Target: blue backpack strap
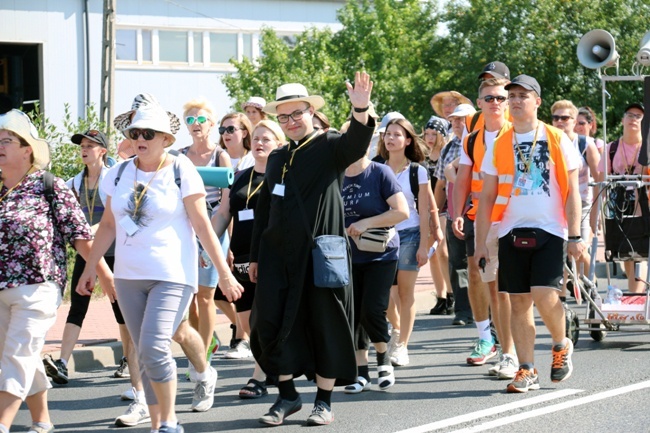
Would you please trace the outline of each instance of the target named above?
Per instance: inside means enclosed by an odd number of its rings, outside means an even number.
[[[578,145],[579,151],[583,158],[586,163],[587,161],[588,163],[586,154],[587,142],[586,136],[582,135],[578,135]]]

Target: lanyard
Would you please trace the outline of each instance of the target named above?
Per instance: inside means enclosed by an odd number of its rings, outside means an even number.
[[[136,194],[137,184],[138,158],[135,161],[136,170],[134,180],[134,200],[135,204],[133,212],[134,217],[136,215],[141,202],[145,194],[154,178],[161,168],[167,157],[166,152],[165,155],[159,164],[159,165],[154,174],[139,195]]]
[[[264,182],[264,180],[260,183],[252,193],[250,192],[251,190],[252,180],[253,182],[254,169],[252,169],[248,185],[246,202],[245,209],[248,209],[248,205],[250,198],[258,192],[262,186]]]
[[[32,172],[33,166],[30,166],[30,167],[17,184],[10,188],[8,190],[5,194],[0,197],[0,202],[1,202],[13,191],[19,186],[20,186],[25,178]],[[4,185],[4,181],[0,181],[0,191]]]
[[[296,148],[294,150],[290,151],[291,153],[291,157],[287,168],[287,166],[286,161],[283,167],[282,172],[281,184],[284,184],[284,179],[285,175],[288,170],[288,167],[292,167],[291,166],[296,152],[311,141],[320,134],[316,132],[304,142]]]
[[[88,178],[86,175],[84,178],[84,184],[86,204],[88,208],[90,219],[88,222],[91,224],[93,223],[93,219],[94,207],[98,189],[99,177],[95,183],[93,196],[91,201],[89,200],[88,193]]]
[[[621,139],[620,141],[622,146],[624,163],[625,167],[625,171],[627,175],[630,175],[634,173],[635,165],[636,162],[640,153],[641,147],[640,145],[637,150],[633,160],[631,164],[629,164],[629,162],[625,149],[625,144]]]
[[[516,135],[517,135],[514,130],[513,133],[518,153],[524,165],[523,174],[529,174],[530,166],[532,162],[533,158],[534,151],[538,140],[539,124],[536,129],[534,136],[532,145],[530,151],[529,157],[527,160],[524,156],[519,145]]]

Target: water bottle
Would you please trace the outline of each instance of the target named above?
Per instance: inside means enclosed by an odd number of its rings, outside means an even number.
[[[433,255],[434,255],[438,245],[438,241],[436,239],[433,244],[429,250],[428,254],[428,258],[431,259]]]
[[[605,303],[615,305],[620,305],[623,294],[621,290],[618,287],[610,285],[608,287],[606,301],[605,299]]]
[[[213,266],[211,259],[210,260],[209,256],[205,250],[201,249],[200,255],[203,260],[203,263],[200,265],[204,268],[207,269]]]

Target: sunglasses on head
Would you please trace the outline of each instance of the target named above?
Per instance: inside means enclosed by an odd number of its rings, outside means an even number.
[[[225,134],[223,133],[234,134],[236,130],[240,129],[242,128],[237,128],[231,125],[227,127],[220,126],[218,130],[220,135],[221,135]]]
[[[97,130],[88,130],[84,135],[91,137],[95,137],[99,135],[101,133]]]
[[[553,115],[551,116],[553,121],[561,121],[565,122],[573,118],[571,117],[573,116],[565,115]]]
[[[491,103],[496,100],[499,104],[500,103],[504,102],[507,98],[504,96],[498,96],[488,95],[482,98],[486,103]]]
[[[129,136],[132,140],[137,140],[140,135],[144,138],[144,140],[150,141],[151,140],[155,137],[156,131],[155,131],[151,129],[131,129],[127,131]]]
[[[206,116],[187,116],[185,119],[187,125],[191,125],[195,123],[201,124],[205,123],[208,119]]]

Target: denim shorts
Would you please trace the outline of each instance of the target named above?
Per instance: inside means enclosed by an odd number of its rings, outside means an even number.
[[[204,286],[212,288],[216,288],[218,281],[218,273],[214,265],[210,261],[207,268],[203,268],[199,262],[198,267],[198,283],[200,286]],[[222,250],[226,256],[229,246],[229,238],[227,230],[219,240],[222,246]],[[199,243],[199,252],[200,254],[203,250]]]
[[[419,269],[416,256],[420,243],[420,226],[399,230],[399,236],[400,240],[399,253],[398,270],[409,271],[418,271]]]

